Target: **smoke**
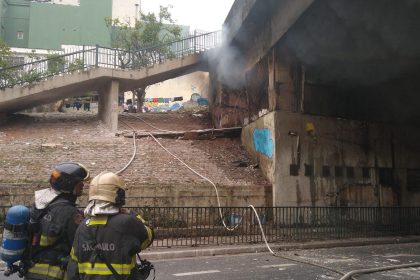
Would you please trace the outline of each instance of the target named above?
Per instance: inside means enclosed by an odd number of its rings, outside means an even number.
[[[245,83],[246,64],[244,59],[244,55],[240,51],[240,50],[231,44],[227,43],[228,41],[225,34],[229,34],[229,32],[225,32],[226,30],[223,31],[224,37],[222,46],[214,50],[208,54],[208,60],[211,71],[216,71],[216,75],[219,81],[223,84],[231,88],[237,89],[243,87]]]

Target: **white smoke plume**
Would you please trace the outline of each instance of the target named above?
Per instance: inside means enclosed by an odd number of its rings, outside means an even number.
[[[223,42],[222,46],[214,50],[208,54],[208,61],[211,69],[216,72],[219,81],[226,86],[235,89],[239,89],[245,85],[245,80],[246,66],[244,58],[241,52],[235,47],[230,44],[227,44],[227,38],[223,38],[222,42]],[[224,30],[223,35],[230,34]]]

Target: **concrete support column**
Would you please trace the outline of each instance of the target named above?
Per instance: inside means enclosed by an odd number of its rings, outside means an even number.
[[[104,125],[112,131],[116,131],[118,127],[118,102],[119,84],[119,80],[113,80],[99,93],[98,112],[98,116],[100,120],[104,123]]]
[[[272,111],[280,110],[283,111],[290,112],[294,111],[295,106],[294,102],[295,96],[295,90],[294,81],[292,76],[293,70],[293,66],[289,63],[285,63],[280,61],[275,49],[272,49],[270,56],[268,65],[269,69],[268,97],[269,105],[269,110]]]

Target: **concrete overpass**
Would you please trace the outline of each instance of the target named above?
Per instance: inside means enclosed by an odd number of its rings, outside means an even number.
[[[97,67],[79,71],[69,74],[51,77],[46,80],[24,86],[16,86],[12,88],[7,88],[2,91],[0,95],[0,112],[5,114],[16,112],[39,105],[51,103],[68,97],[79,96],[86,92],[95,91],[99,92],[99,116],[106,126],[113,130],[117,130],[118,116],[118,95],[119,93],[143,87],[190,73],[196,71],[207,71],[206,52],[202,52],[167,61],[161,64],[156,64],[150,67],[135,70],[129,69],[114,69]]]
[[[416,205],[420,199],[420,134],[416,128],[420,123],[420,94],[420,85],[418,81],[420,74],[420,39],[419,35],[420,17],[420,2],[411,0],[394,1],[390,0],[252,0],[246,1],[236,0],[224,24],[225,39],[227,43],[218,63],[211,65],[210,75],[213,81],[212,117],[215,124],[222,127],[244,125],[242,139],[248,151],[259,161],[259,165],[273,185],[273,204],[277,206],[360,205]]]
[[[87,92],[94,91],[99,92],[99,118],[112,130],[116,130],[118,121],[118,93],[140,88],[197,71],[208,71],[208,57],[214,57],[213,49],[221,44],[221,31],[215,31],[186,37],[161,45],[130,51],[98,47],[84,47],[78,51],[69,53],[58,53],[50,58],[39,60],[24,64],[0,69],[0,84],[2,88],[0,95],[0,120],[4,120],[6,115],[39,105],[51,103],[68,97],[79,96]]]

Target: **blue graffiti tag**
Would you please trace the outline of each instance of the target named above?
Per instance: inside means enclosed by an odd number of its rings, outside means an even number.
[[[261,129],[257,128],[253,130],[253,137],[254,147],[256,151],[269,157],[270,158],[272,158],[273,154],[273,141],[271,132],[269,129],[265,128]]]

